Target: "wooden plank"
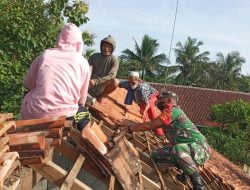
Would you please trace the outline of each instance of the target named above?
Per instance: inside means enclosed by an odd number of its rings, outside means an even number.
[[[40,156],[36,156],[38,157],[20,157],[19,160],[21,161],[22,165],[39,164],[41,164],[46,163],[47,159],[46,157],[44,158]]]
[[[72,185],[73,185],[73,181],[76,177],[80,170],[85,159],[85,157],[81,155],[79,155],[79,156],[74,164],[72,169],[71,170],[68,174],[60,189],[61,190],[66,190],[71,189]]]
[[[116,179],[114,175],[111,175],[110,178],[108,188],[108,190],[114,190],[115,188],[115,181]]]
[[[0,125],[0,137],[4,134],[9,130],[15,130],[16,129],[16,125],[14,121],[8,121],[6,122],[5,122],[1,124]]]
[[[12,113],[2,113],[4,114],[0,114],[0,124],[8,120],[13,119],[13,117],[14,117]]]
[[[5,147],[0,150],[0,157],[2,157],[8,150],[9,152],[9,146],[7,144]]]
[[[66,177],[67,172],[57,165],[51,161],[48,161],[47,163],[40,165],[31,165],[31,166],[35,171],[39,173],[50,181],[54,183],[59,186],[61,186]],[[74,190],[90,190],[92,189],[79,180],[75,178],[73,181],[73,183],[71,189]]]
[[[29,134],[25,133],[26,134],[13,134],[9,135],[9,142],[10,150],[13,151],[34,150],[45,149],[45,136],[36,136],[32,134],[34,133]]]
[[[65,126],[66,118],[65,116],[58,116],[60,117],[44,118],[40,119],[24,120],[19,120],[14,123],[16,123],[16,127],[19,132],[19,130],[23,131],[36,130],[43,129],[48,128],[46,129],[53,128],[57,128],[63,126]]]
[[[0,151],[6,144],[7,146],[7,144],[9,141],[9,137],[7,136],[3,137],[1,137],[0,140]]]
[[[40,156],[44,158],[47,154],[47,151],[45,150],[25,150],[23,151],[18,151],[18,153],[20,156],[21,157],[35,157]]]
[[[144,175],[142,174],[143,183],[145,188],[148,189],[157,190],[161,190],[161,187],[156,183]]]

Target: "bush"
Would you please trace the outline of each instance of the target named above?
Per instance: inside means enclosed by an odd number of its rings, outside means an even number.
[[[242,100],[238,100],[236,101],[227,103],[222,105],[223,104],[214,105],[212,108],[212,112],[211,116],[215,122],[220,122],[222,126],[217,128],[211,127],[204,128],[200,129],[203,134],[207,137],[209,144],[213,146],[216,150],[220,152],[229,159],[234,162],[238,164],[245,164],[250,165],[250,140],[249,142],[250,136],[250,103]]]
[[[78,26],[88,21],[88,19],[85,15],[88,11],[88,5],[82,1],[58,0],[45,1],[43,0],[15,0],[11,1],[7,0],[0,0],[0,37],[1,41],[0,46],[0,112],[11,112],[15,114],[19,112],[21,100],[23,96],[24,89],[22,85],[22,81],[33,59],[45,49],[50,48],[55,46],[56,38],[61,28],[65,21],[74,23]]]

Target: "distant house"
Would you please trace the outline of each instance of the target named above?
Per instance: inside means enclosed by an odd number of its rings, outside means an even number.
[[[220,104],[237,100],[241,99],[245,101],[249,101],[250,103],[250,93],[246,93],[233,91],[218,90],[214,89],[202,88],[186,86],[176,85],[172,85],[166,84],[168,85],[154,83],[150,83],[153,87],[160,91],[164,90],[168,90],[173,91],[178,94],[179,98],[180,98],[179,103],[179,104],[190,118],[196,125],[211,126],[216,126],[216,123],[215,123],[210,120],[211,106],[215,104]]]

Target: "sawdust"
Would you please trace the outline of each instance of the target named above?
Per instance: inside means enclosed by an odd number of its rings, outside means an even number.
[[[214,150],[212,150],[212,157],[205,166],[215,173],[219,175],[222,179],[228,183],[233,185],[236,189],[243,190],[250,190],[250,177],[247,176],[240,167],[234,164]],[[123,102],[126,95],[126,90],[118,88],[115,92],[113,92],[110,96],[105,102],[105,104],[101,104],[97,103],[95,106],[96,108],[101,110],[102,112],[107,114],[108,118],[111,120],[112,124],[119,120],[123,119],[125,117],[133,121],[138,122],[142,122],[142,119],[140,115],[139,106],[134,103],[133,105],[125,106]]]
[[[5,186],[9,187],[13,185],[18,179],[20,179],[30,173],[30,170],[33,170],[29,167],[23,166],[15,170],[9,178],[5,179],[4,184]],[[22,179],[20,183],[23,183]]]

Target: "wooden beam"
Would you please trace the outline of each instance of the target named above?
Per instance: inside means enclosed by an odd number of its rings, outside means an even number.
[[[23,131],[23,132],[31,130],[35,130],[43,129],[48,128],[46,129],[53,128],[57,128],[63,126],[65,126],[66,121],[66,117],[65,116],[61,116],[59,117],[45,118],[39,119],[23,120],[19,120],[15,122],[16,126],[16,130],[19,131]]]
[[[151,161],[153,164],[157,174],[159,178],[161,184],[161,188],[164,190],[167,190],[168,189],[162,176],[160,171],[159,171],[158,167],[152,158],[151,156]],[[149,137],[148,139],[147,134],[148,133],[144,132],[146,140],[147,140],[147,145],[149,150],[151,151],[150,143],[149,142]]]
[[[65,156],[71,160],[74,161],[77,159],[80,154],[80,151],[75,147],[71,144],[64,140],[62,140],[62,142],[61,146],[55,148]],[[82,168],[86,171],[106,184],[108,179],[104,176],[93,162],[87,157],[84,163]]]
[[[11,151],[15,151],[32,150],[45,149],[45,136],[38,136],[32,134],[34,133],[24,133],[22,134],[13,134],[9,135],[9,143],[10,149]]]
[[[5,137],[1,137],[0,140],[0,151],[6,144],[7,146],[7,144],[9,141],[9,137],[7,136]]]
[[[115,183],[116,179],[114,175],[111,175],[110,178],[109,183],[108,190],[114,190],[115,188]]]
[[[30,165],[35,171],[39,173],[50,181],[54,183],[60,187],[66,178],[67,174],[67,172],[57,165],[51,161],[46,162],[48,163],[42,164]],[[71,190],[91,190],[91,188],[79,180],[75,178],[76,179],[73,179]]]
[[[9,150],[9,146],[7,145],[1,149],[0,152],[0,156],[1,158],[4,154],[5,153]]]
[[[66,190],[71,189],[72,185],[73,185],[73,181],[77,176],[77,175],[81,169],[83,163],[85,159],[85,157],[81,155],[79,155],[79,156],[74,164],[72,169],[71,170],[68,174],[60,189],[61,190]]]
[[[148,189],[157,190],[161,190],[161,187],[156,183],[144,175],[142,174],[143,183],[145,188]]]

